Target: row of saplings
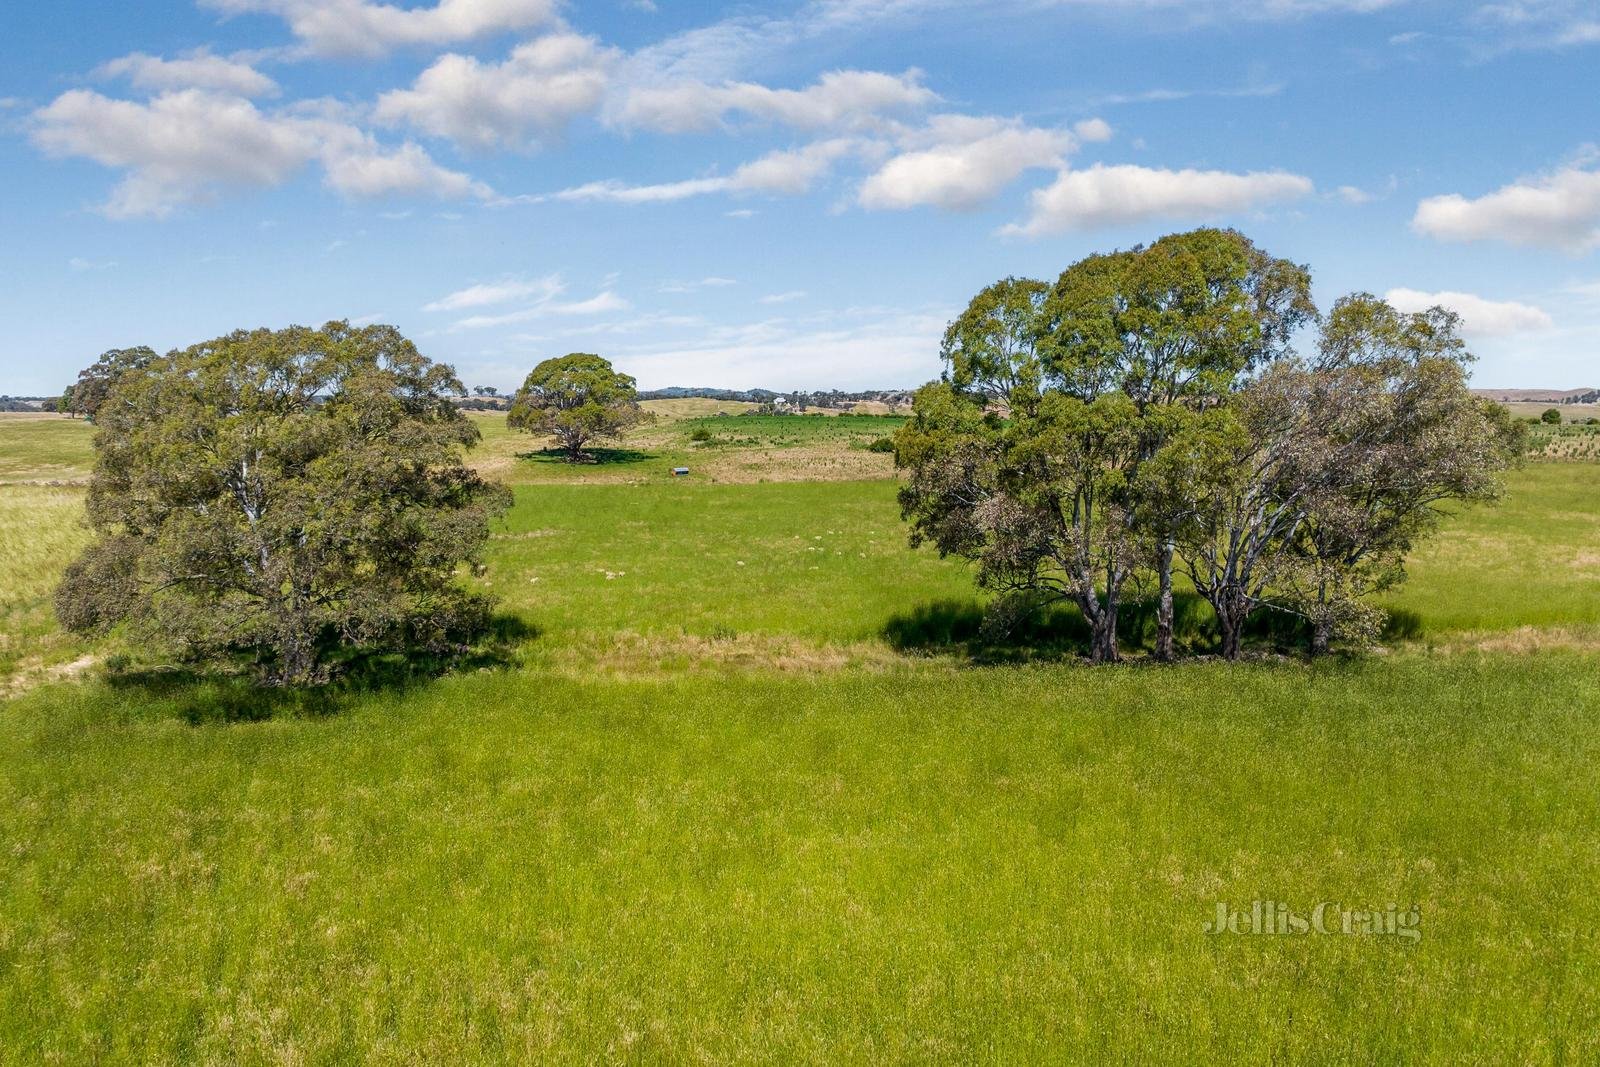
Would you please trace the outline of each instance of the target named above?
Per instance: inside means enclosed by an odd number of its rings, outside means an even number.
[[[1245,619],[1262,604],[1287,606],[1311,619],[1315,647],[1371,637],[1378,614],[1363,599],[1399,579],[1406,551],[1437,522],[1441,502],[1489,498],[1520,442],[1503,410],[1470,396],[1455,318],[1442,310],[1406,317],[1369,296],[1344,299],[1324,321],[1314,357],[1297,357],[1290,339],[1316,318],[1305,269],[1264,255],[1237,233],[1205,230],[1075,264],[1054,285],[1011,279],[986,289],[947,331],[944,378],[922,389],[895,445],[912,539],[973,560],[1002,612],[1070,598],[1091,624],[1093,659],[1116,660],[1118,611],[1149,577],[1159,603],[1157,655],[1172,656],[1173,576],[1178,567],[1216,611],[1225,655],[1238,656]],[[491,522],[511,496],[462,462],[479,433],[454,402],[466,392],[450,367],[427,360],[393,326],[243,331],[180,351],[114,350],[86,371],[62,403],[97,424],[87,517],[97,536],[57,589],[57,616],[77,633],[121,629],[130,640],[179,663],[251,673],[264,685],[312,686],[375,660],[444,665],[472,654],[491,627],[492,601],[458,581],[462,569],[480,570]],[[568,458],[642,420],[633,381],[595,355],[574,354],[540,364],[511,403],[510,426],[556,438]]]
[[[1235,231],[1199,230],[1073,264],[1053,284],[1011,277],[980,292],[944,336],[944,377],[916,393],[913,418],[895,437],[897,463],[909,473],[900,498],[914,539],[975,562],[979,583],[997,592],[990,621],[998,629],[1052,601],[1071,601],[1088,621],[1094,661],[1119,659],[1118,614],[1131,599],[1156,601],[1156,657],[1174,657],[1174,578],[1180,576],[1214,611],[1223,656],[1238,658],[1247,621],[1264,608],[1292,612],[1305,620],[1314,655],[1340,640],[1356,647],[1377,638],[1384,617],[1369,598],[1403,579],[1406,555],[1439,524],[1446,503],[1488,500],[1500,492],[1499,476],[1523,452],[1525,431],[1502,407],[1471,394],[1457,315],[1440,308],[1405,315],[1370,294],[1348,295],[1323,318],[1312,302],[1307,268],[1267,255]],[[1307,335],[1315,339],[1304,354],[1294,344]]]

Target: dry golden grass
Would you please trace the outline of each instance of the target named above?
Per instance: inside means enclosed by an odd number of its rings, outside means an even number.
[[[49,670],[84,653],[83,643],[57,629],[50,596],[64,568],[88,542],[89,532],[82,522],[83,492],[75,488],[35,485],[0,485],[0,696],[15,678],[47,679]]]
[[[926,671],[932,665],[956,671],[956,661],[906,656],[877,641],[833,642],[815,641],[796,635],[742,633],[714,636],[687,634],[643,634],[633,631],[619,631],[601,636],[596,643],[554,648],[540,666],[577,680],[605,677],[621,680],[638,680],[686,674],[758,674],[772,672],[810,676],[848,672],[880,673],[898,670]]]
[[[639,405],[662,421],[674,421],[691,418],[711,417],[720,414],[737,415],[743,412],[756,409],[759,405],[750,402],[724,401],[705,398],[682,398],[644,401]]]

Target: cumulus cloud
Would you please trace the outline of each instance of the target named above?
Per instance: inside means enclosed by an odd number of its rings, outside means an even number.
[[[1482,337],[1492,337],[1551,329],[1555,325],[1547,312],[1537,306],[1509,301],[1493,301],[1474,294],[1448,291],[1428,292],[1396,287],[1385,294],[1385,299],[1398,310],[1407,313],[1420,312],[1439,305],[1460,315],[1464,332]]]
[[[408,143],[394,150],[382,147],[368,134],[338,119],[309,113],[268,114],[243,98],[192,89],[164,93],[145,103],[112,99],[90,90],[71,90],[33,114],[32,140],[44,151],[54,156],[86,158],[126,173],[101,211],[112,218],[163,217],[183,205],[212,196],[222,188],[279,186],[312,161],[321,161],[328,185],[349,196],[428,194],[447,197],[488,196],[490,190],[466,176],[439,166],[418,146]]]
[[[1072,136],[1062,131],[1031,128],[1010,120],[941,115],[923,129],[901,139],[908,150],[892,157],[864,182],[857,197],[861,206],[871,209],[903,209],[927,205],[953,210],[969,210],[980,206],[1028,169],[1059,166],[1074,144]]]
[[[451,44],[551,22],[556,16],[556,0],[442,0],[430,7],[405,7],[362,0],[201,0],[204,5],[227,14],[264,13],[282,17],[308,50],[323,55],[380,55],[396,47]]]
[[[1097,117],[1077,122],[1073,127],[1073,132],[1079,141],[1086,143],[1095,143],[1109,141],[1114,135],[1113,128],[1103,119]]]
[[[832,139],[811,144],[797,149],[776,151],[738,167],[730,182],[730,188],[736,191],[757,192],[791,195],[801,195],[809,191],[817,181],[829,173],[836,162],[862,146],[848,139]]]
[[[613,51],[599,47],[592,38],[559,32],[519,45],[503,63],[489,65],[469,56],[453,54],[442,57],[418,76],[411,88],[383,93],[374,111],[376,121],[386,125],[404,124],[473,149],[530,147],[540,139],[556,136],[574,118],[595,112],[606,92]]]
[[[1141,222],[1152,218],[1208,219],[1310,195],[1315,189],[1309,178],[1281,171],[1238,173],[1215,171],[1155,169],[1132,165],[1094,166],[1082,170],[1064,170],[1052,184],[1031,194],[1031,214],[1025,222],[1006,227],[1004,233],[1033,236]]]
[[[1523,179],[1474,200],[1455,193],[1428,198],[1420,202],[1411,225],[1419,232],[1438,239],[1450,241],[1500,240],[1512,244],[1553,248],[1576,254],[1600,247],[1600,170],[1573,164],[1544,176]]]
[[[724,125],[734,114],[761,121],[780,123],[802,130],[851,129],[877,124],[884,116],[911,112],[937,102],[938,96],[921,84],[921,72],[912,70],[898,76],[874,71],[845,70],[827,73],[806,89],[775,89],[748,81],[713,84],[696,80],[683,80],[665,84],[643,85],[628,90],[615,110],[612,121],[626,128],[641,128],[666,133],[702,132]]]
[[[100,77],[125,78],[137,88],[155,91],[191,88],[212,90],[244,97],[276,96],[280,90],[277,82],[243,62],[215,55],[202,49],[171,59],[136,52],[104,64],[95,71]]]

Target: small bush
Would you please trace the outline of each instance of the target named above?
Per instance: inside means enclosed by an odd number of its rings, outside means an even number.
[[[873,440],[867,447],[868,451],[876,453],[894,453],[895,447],[892,438],[885,436]]]
[[[714,440],[714,435],[707,427],[697,427],[690,435],[690,441],[697,443],[708,443]]]
[[[1562,420],[1561,412],[1555,408],[1550,408],[1543,412],[1540,417],[1540,421],[1547,425],[1559,425]]]

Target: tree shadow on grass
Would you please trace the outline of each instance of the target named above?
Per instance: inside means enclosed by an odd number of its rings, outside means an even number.
[[[174,716],[192,725],[246,723],[291,718],[324,718],[336,715],[357,701],[380,693],[404,693],[451,674],[501,670],[516,666],[520,647],[540,637],[540,628],[511,613],[496,613],[485,631],[473,645],[451,654],[399,649],[355,653],[336,658],[337,674],[333,682],[304,688],[278,688],[260,685],[249,673],[189,667],[119,667],[112,663],[105,676],[112,688],[134,691],[152,702],[168,706]]]
[[[546,465],[555,465],[580,468],[584,467],[635,464],[658,458],[656,454],[636,449],[624,448],[588,448],[576,463],[569,462],[568,454],[564,450],[550,449],[518,453],[516,459]]]
[[[1017,616],[1007,626],[985,625],[988,611],[984,603],[974,599],[931,601],[890,619],[881,634],[896,651],[953,655],[979,665],[1061,660],[1089,656],[1091,630],[1077,606],[1058,601]],[[1174,647],[1179,656],[1214,655],[1220,651],[1220,637],[1211,607],[1192,591],[1174,594]],[[1248,649],[1277,652],[1304,649],[1309,645],[1309,626],[1300,615],[1268,606],[1253,613],[1243,634]],[[1152,597],[1124,602],[1119,613],[1119,647],[1127,656],[1153,652],[1156,643],[1158,604]]]

